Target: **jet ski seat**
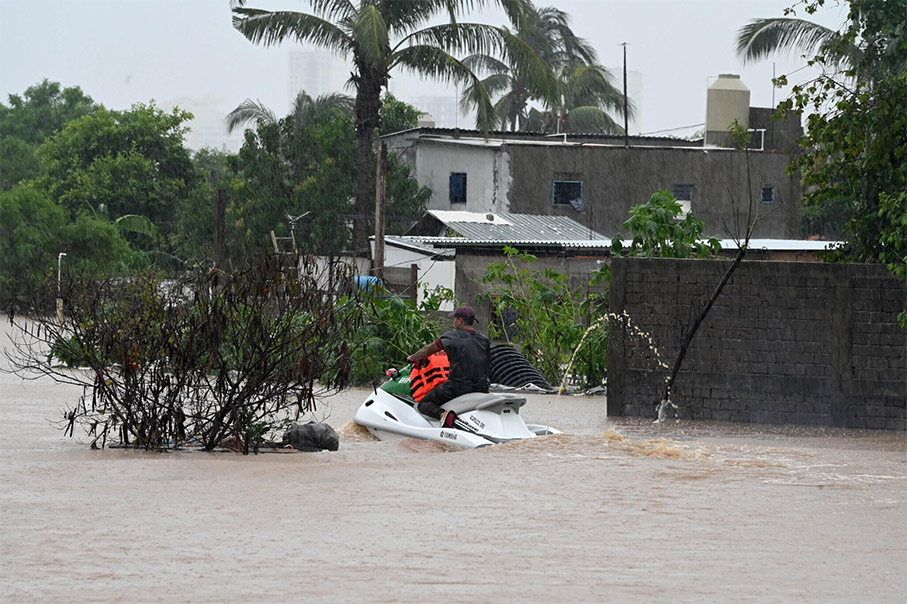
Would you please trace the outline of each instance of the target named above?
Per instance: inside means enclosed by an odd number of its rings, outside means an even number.
[[[453,410],[457,415],[473,410],[479,410],[484,409],[498,405],[509,406],[518,409],[526,404],[526,398],[521,396],[509,393],[483,393],[478,392],[462,395],[440,406],[446,410]]]

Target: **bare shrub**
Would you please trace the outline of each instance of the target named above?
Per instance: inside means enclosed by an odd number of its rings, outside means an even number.
[[[340,294],[328,290],[325,284],[349,281],[351,268],[343,264],[320,268],[313,259],[302,258],[297,265],[283,266],[277,257],[263,257],[257,265],[231,272],[197,269],[173,280],[162,280],[150,272],[125,279],[96,282],[75,277],[61,291],[65,301],[63,316],[14,319],[18,330],[7,356],[15,373],[25,376],[43,375],[83,386],[84,396],[65,412],[64,428],[71,437],[78,425],[90,436],[92,448],[112,445],[154,449],[187,443],[210,450],[225,441],[246,453],[257,448],[267,434],[281,427],[278,417],[314,411],[315,396],[345,387],[351,369],[347,340],[361,322],[361,307],[357,291]],[[36,307],[47,307],[45,301],[35,300]],[[60,363],[79,368],[69,370]]]

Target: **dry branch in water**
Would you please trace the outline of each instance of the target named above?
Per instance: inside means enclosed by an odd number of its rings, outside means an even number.
[[[349,373],[348,335],[360,325],[362,306],[358,291],[328,292],[323,284],[349,282],[352,270],[345,264],[319,269],[313,259],[301,258],[298,265],[281,265],[279,258],[266,257],[258,264],[235,272],[194,270],[174,280],[163,281],[150,274],[96,283],[86,279],[73,279],[62,291],[64,316],[13,319],[18,331],[7,354],[13,371],[23,377],[48,376],[60,382],[82,385],[85,393],[76,404],[65,410],[63,427],[70,436],[78,425],[89,435],[93,447],[116,445],[155,449],[187,443],[210,450],[229,438],[241,443],[244,454],[255,449],[267,433],[282,427],[275,418],[314,411],[315,394],[344,387]],[[49,307],[36,299],[35,308]]]

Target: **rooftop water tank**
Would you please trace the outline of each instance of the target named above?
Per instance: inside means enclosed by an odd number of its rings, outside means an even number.
[[[732,147],[733,143],[728,134],[728,129],[735,120],[748,129],[750,96],[750,91],[742,82],[739,75],[731,74],[720,74],[707,90],[707,98],[705,136],[705,146],[715,146]]]

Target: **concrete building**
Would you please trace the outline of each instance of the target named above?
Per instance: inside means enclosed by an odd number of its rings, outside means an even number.
[[[786,174],[790,155],[802,133],[798,115],[783,121],[770,120],[772,109],[749,108],[741,113],[741,87],[731,85],[724,99],[720,88],[710,95],[706,131],[714,134],[700,141],[655,137],[629,137],[628,142],[621,136],[495,132],[485,136],[474,130],[420,128],[383,137],[390,151],[397,153],[412,166],[416,180],[433,191],[428,209],[492,213],[501,212],[569,217],[609,238],[619,232],[632,206],[646,202],[656,190],[668,190],[707,224],[707,235],[734,236],[742,233],[751,204],[762,217],[756,237],[792,239],[800,238],[800,216],[797,204],[801,196],[800,176]],[[750,130],[754,140],[746,152],[728,147],[729,141],[720,136],[735,118]],[[724,86],[725,75],[715,83]]]

